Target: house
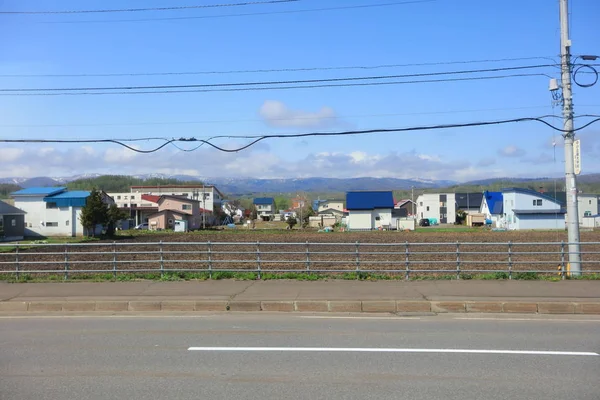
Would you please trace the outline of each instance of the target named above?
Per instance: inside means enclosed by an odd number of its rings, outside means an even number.
[[[354,192],[348,192],[346,196],[346,207],[348,211],[347,224],[349,230],[362,230],[385,229],[390,229],[392,221],[392,210],[394,206],[393,192],[389,191],[356,191]]]
[[[2,201],[0,201],[0,242],[5,241],[10,241],[23,240],[25,235],[25,212]]]
[[[274,216],[275,212],[275,203],[274,198],[270,197],[265,197],[261,198],[256,198],[253,200],[253,204],[256,208],[257,213],[257,217],[264,220],[269,220]]]
[[[306,197],[298,195],[299,196],[297,196],[291,200],[291,206],[290,208],[295,210],[303,208],[304,208],[311,203],[309,201]]]
[[[85,205],[90,193],[89,191],[69,191],[64,187],[33,187],[15,192],[11,194],[15,202],[15,207],[25,211],[25,236],[79,236],[85,233],[80,221],[81,210]],[[105,193],[101,192],[102,199],[105,204],[114,204],[114,200]]]
[[[483,197],[483,193],[429,193],[420,195],[417,197],[417,218],[434,220],[441,224],[454,224],[456,221],[456,210],[462,210],[467,213],[479,213]]]
[[[135,205],[139,199],[135,197],[135,203],[131,202],[131,196],[145,194],[158,196],[167,195],[184,197],[193,200],[199,200],[202,208],[208,210],[215,212],[220,211],[223,198],[223,194],[213,185],[198,185],[175,185],[153,186],[142,185],[142,186],[130,186],[129,201]]]
[[[414,216],[416,212],[416,203],[409,199],[403,199],[395,203],[394,209],[397,210],[396,215],[403,218],[410,217]]]
[[[599,200],[599,196],[596,194],[578,193],[577,197],[578,201],[578,219],[580,226],[584,226],[584,218],[595,215],[600,213]],[[540,192],[556,200],[564,207],[566,207],[567,195],[564,191],[550,191],[546,192]],[[568,221],[568,214],[565,219]]]
[[[183,226],[182,231],[196,230],[204,226],[214,224],[214,219],[210,210],[205,210],[200,207],[201,201],[178,196],[166,195],[161,195],[157,202],[158,208],[158,212],[148,216],[148,227],[152,230],[176,229],[177,226]]]
[[[158,205],[157,203],[160,196],[145,194],[141,194],[137,193],[133,194],[129,192],[112,192],[108,194],[113,198],[116,205],[119,209],[128,213],[130,217],[128,223],[129,227],[148,222],[148,216],[157,212],[158,210]],[[125,229],[128,227],[124,226],[121,228]]]
[[[565,216],[566,212],[559,201],[549,196],[529,189],[514,188],[502,189],[503,203],[503,218],[499,220],[499,225],[510,230],[539,229],[565,229]]]
[[[331,209],[333,210],[337,210],[341,212],[343,212],[344,208],[344,204],[343,200],[325,200],[323,201],[319,201],[318,206],[318,207],[314,209],[315,211],[319,213],[325,210]]]
[[[479,212],[485,216],[486,220],[490,220],[493,225],[498,226],[498,222],[503,216],[504,211],[503,206],[503,196],[502,192],[494,192],[484,191],[483,196]]]

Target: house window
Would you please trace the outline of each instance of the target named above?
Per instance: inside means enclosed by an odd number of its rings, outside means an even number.
[[[70,221],[68,220],[66,220],[65,225],[68,226],[70,225]]]
[[[426,208],[426,211],[429,211],[430,209],[430,208],[428,205]]]
[[[182,210],[190,210],[192,209],[192,205],[188,204],[183,204],[182,206]]]
[[[591,211],[585,211],[584,214],[585,217],[591,217],[592,213],[591,215]]]
[[[131,200],[134,200],[135,198],[134,194],[133,196],[132,194],[130,197]]]
[[[46,204],[46,208],[48,209],[52,209],[57,208],[57,206],[56,202],[47,202]]]
[[[117,200],[121,200],[121,196],[120,195],[115,197],[117,197]]]
[[[128,198],[128,196],[124,196],[124,199],[127,200]]]
[[[380,219],[380,216],[378,216],[374,219],[377,221],[380,221],[381,217]]]
[[[592,203],[592,200],[589,200],[589,205],[593,204]]]
[[[58,227],[58,222],[46,222],[46,227]]]
[[[540,199],[534,199],[533,202],[533,206],[542,206],[542,200]]]
[[[12,227],[16,227],[16,220],[14,217],[11,221],[11,225]]]
[[[420,206],[423,206],[423,202],[420,202]]]
[[[440,207],[446,207],[447,203],[445,202],[440,202]]]

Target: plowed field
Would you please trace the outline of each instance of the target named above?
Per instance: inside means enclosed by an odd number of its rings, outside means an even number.
[[[17,256],[16,252],[0,253],[0,266],[3,271],[19,271],[25,273],[54,270],[59,271],[113,271],[114,267],[119,271],[159,271],[161,267],[166,270],[239,270],[256,271],[259,267],[263,271],[357,271],[374,271],[405,274],[408,265],[412,273],[455,273],[459,268],[462,273],[493,271],[532,271],[556,273],[557,267],[568,260],[568,246],[561,246],[559,242],[567,240],[566,233],[546,231],[494,232],[480,230],[472,232],[349,232],[345,233],[289,232],[230,231],[177,234],[145,234],[117,241],[115,245],[110,241],[81,244],[44,245],[20,249]],[[585,242],[600,242],[600,232],[581,232],[583,272],[600,271],[600,244],[585,244]]]

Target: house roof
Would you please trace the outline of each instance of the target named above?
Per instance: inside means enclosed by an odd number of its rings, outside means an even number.
[[[455,193],[455,198],[456,204],[459,209],[476,208],[480,208],[483,198],[483,193]]]
[[[328,208],[324,210],[318,212],[319,216],[321,214],[343,214],[343,211],[342,211],[338,209],[330,208]]]
[[[90,194],[90,191],[65,191],[57,194],[44,197],[42,201],[56,203],[56,207],[82,207],[86,205],[86,201]]]
[[[396,202],[394,199],[395,205],[395,207],[401,207],[407,203],[415,203],[410,199],[403,199]]]
[[[541,209],[543,210],[537,209],[527,209],[519,210],[521,209],[516,209],[512,211],[516,214],[547,214],[551,215],[560,214],[566,214],[566,210],[562,209],[558,210],[551,210],[545,209],[547,210]]]
[[[161,196],[156,195],[142,194],[141,197],[142,200],[145,200],[154,203],[158,203],[159,200]]]
[[[557,201],[562,205],[566,205],[567,197],[567,196],[566,192],[562,191],[557,191],[559,192],[549,192],[541,193],[539,194],[545,195]]]
[[[2,201],[0,201],[0,215],[22,215],[26,214],[24,211],[10,205]]]
[[[62,192],[66,191],[66,187],[33,187],[24,189],[11,193],[12,196],[48,196]]]
[[[506,188],[501,190],[503,194],[504,193],[519,193],[533,196],[548,200],[549,201],[550,201],[561,205],[565,203],[561,203],[560,199],[556,198],[553,197],[545,193],[541,193],[530,189],[518,188]]]
[[[261,198],[254,198],[253,203],[253,204],[258,205],[272,205],[270,204],[274,203],[274,199],[271,197],[265,197]]]
[[[485,201],[487,202],[488,208],[491,214],[497,215],[503,213],[503,196],[501,192],[491,192],[485,191],[484,194]]]
[[[184,185],[162,185],[158,186],[148,185],[138,185],[130,186],[130,190],[139,189],[153,189],[160,190],[167,189],[165,190],[174,189],[212,189],[218,193],[223,198],[223,194],[213,185],[192,184],[188,185],[182,184]]]
[[[377,208],[385,208],[394,209],[394,204],[393,193],[390,191],[362,191],[358,192],[348,192],[346,196],[346,208],[349,210],[371,210]]]
[[[157,196],[159,197],[157,203],[165,199],[185,200],[187,202],[191,202],[195,203],[200,204],[201,201],[200,200],[190,199],[186,197],[182,196],[168,195],[160,195],[162,196]]]

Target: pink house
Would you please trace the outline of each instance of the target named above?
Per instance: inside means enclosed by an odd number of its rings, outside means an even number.
[[[211,212],[200,207],[200,201],[171,195],[163,195],[157,200],[158,208],[158,212],[149,216],[148,219],[149,229],[154,230],[174,229],[175,220],[183,220],[187,221],[187,230],[195,230],[201,228],[203,220],[203,213],[207,214]]]

